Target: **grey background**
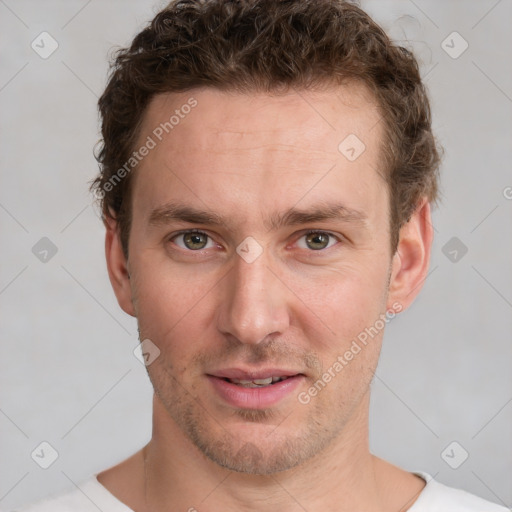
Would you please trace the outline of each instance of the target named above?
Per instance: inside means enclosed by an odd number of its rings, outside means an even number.
[[[86,187],[98,169],[91,151],[99,136],[95,101],[105,85],[108,51],[114,45],[126,45],[164,3],[151,1],[29,1],[0,0],[1,67],[0,72],[1,150],[0,222],[2,237],[0,268],[1,344],[0,425],[0,508],[8,510],[35,499],[79,484],[83,479],[129,456],[147,442],[151,434],[151,386],[143,365],[132,355],[137,342],[136,322],[119,309],[109,283],[103,257],[103,229]],[[409,470],[425,470],[447,485],[460,487],[495,502],[512,505],[512,371],[512,282],[511,278],[512,186],[512,97],[511,34],[512,4],[511,0],[453,1],[363,1],[362,5],[397,39],[407,39],[419,57],[432,98],[435,128],[446,153],[442,169],[443,202],[433,215],[436,232],[430,274],[416,303],[388,326],[381,360],[373,385],[370,440],[372,452]],[[32,460],[31,452],[44,440],[58,450],[59,458],[45,471]],[[42,59],[30,46],[42,31],[48,31],[60,46],[48,59]],[[453,59],[440,45],[455,30],[470,44],[463,54]],[[58,248],[56,254],[42,263],[31,249],[45,236]],[[455,440],[461,446],[449,447],[450,463],[459,462],[465,449],[470,455],[461,466],[453,470],[440,454]],[[462,48],[459,36],[446,40],[452,54]],[[468,249],[462,258],[461,243]]]

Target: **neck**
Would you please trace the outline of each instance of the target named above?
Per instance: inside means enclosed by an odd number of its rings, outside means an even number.
[[[369,393],[367,393],[335,440],[320,453],[305,463],[293,469],[269,475],[257,475],[238,473],[222,468],[205,457],[189,440],[166,413],[156,396],[154,402],[153,436],[145,451],[146,494],[147,510],[153,512],[168,510],[222,510],[227,512],[243,510],[262,510],[261,504],[265,504],[265,510],[279,510],[283,512],[292,512],[305,509],[310,511],[326,509],[347,512],[355,510],[384,511],[382,491],[378,486],[382,479],[376,473],[382,469],[376,458],[369,452],[368,439],[368,423]]]

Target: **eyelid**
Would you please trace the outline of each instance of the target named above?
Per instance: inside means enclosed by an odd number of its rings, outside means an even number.
[[[307,236],[307,235],[319,233],[320,234],[326,234],[341,241],[342,241],[341,235],[337,234],[333,232],[321,229],[310,229],[303,232],[301,236]]]
[[[175,232],[171,234],[166,237],[168,240],[172,240],[178,236],[186,234],[193,233],[203,234],[210,237],[211,238],[209,234],[206,232],[202,230],[194,228],[188,228],[190,229],[186,229]]]

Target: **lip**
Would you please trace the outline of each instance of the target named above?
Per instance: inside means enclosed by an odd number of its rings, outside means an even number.
[[[223,401],[236,408],[247,409],[262,409],[271,407],[276,405],[294,392],[299,385],[304,381],[305,377],[303,374],[292,373],[286,380],[277,382],[271,385],[259,388],[247,388],[225,381],[223,377],[248,380],[272,376],[287,376],[282,371],[277,373],[271,372],[251,372],[233,371],[231,375],[241,375],[239,376],[218,376],[209,374],[207,377],[216,393]]]
[[[209,373],[208,375],[219,378],[225,378],[243,380],[247,380],[262,379],[270,377],[291,377],[297,375],[303,375],[301,372],[293,370],[278,368],[265,368],[257,370],[244,370],[240,368],[229,368]]]

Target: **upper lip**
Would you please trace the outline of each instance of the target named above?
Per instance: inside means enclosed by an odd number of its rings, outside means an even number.
[[[208,373],[208,375],[220,378],[225,378],[243,380],[264,379],[270,377],[288,377],[302,374],[302,373],[294,370],[275,368],[267,368],[255,370],[246,370],[239,368],[229,368]]]

